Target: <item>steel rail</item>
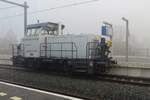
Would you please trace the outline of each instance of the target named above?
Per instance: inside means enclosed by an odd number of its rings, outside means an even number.
[[[100,80],[105,81],[114,82],[124,84],[136,85],[139,86],[150,87],[150,78],[144,77],[136,77],[132,76],[120,75],[104,74],[100,74],[97,78]]]
[[[88,76],[88,78],[87,78],[87,74],[81,76],[81,75],[76,74],[73,76],[71,76],[72,78],[83,78],[83,80],[86,76],[86,79],[91,80],[99,81],[103,81],[117,83],[124,84],[135,85],[139,86],[150,87],[150,78],[144,77],[136,77],[130,76],[120,75],[104,74],[99,74],[95,76],[95,75],[91,77]],[[41,72],[39,71],[35,71],[34,69],[24,68],[12,66],[10,65],[0,64],[1,65],[3,66],[0,66],[0,69],[2,69],[15,70],[24,71],[38,73],[39,73]],[[63,76],[62,75],[65,76],[67,77],[68,76],[69,78],[70,76],[71,75],[66,75],[64,72],[64,75],[63,74],[63,73],[60,74],[59,75]],[[54,73],[54,74],[58,74],[57,73],[58,72]],[[42,71],[41,73],[45,73]],[[46,72],[45,74],[47,74]]]

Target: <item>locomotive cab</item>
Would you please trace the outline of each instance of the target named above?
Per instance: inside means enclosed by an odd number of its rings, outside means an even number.
[[[29,58],[40,58],[40,46],[41,44],[46,42],[46,38],[49,36],[58,36],[58,35],[63,33],[64,25],[57,24],[55,23],[48,22],[46,23],[41,23],[28,25],[27,30],[27,35],[22,39],[22,43],[24,46],[24,57]]]
[[[56,35],[63,34],[63,30],[65,26],[60,24],[53,23],[49,22],[46,23],[41,23],[28,25],[27,30],[27,35],[28,37],[33,36],[50,35]]]
[[[33,59],[40,59],[40,47],[41,43],[44,43],[45,42],[45,38],[48,36],[57,36],[61,34],[63,34],[63,30],[65,27],[65,26],[58,23],[46,22],[47,23],[42,23],[32,24],[27,26],[27,34],[22,38],[20,43],[17,45],[13,45],[13,63],[16,64],[17,62],[23,62],[27,60],[29,61]],[[24,59],[22,60],[20,61],[20,59]],[[21,63],[22,65],[24,64],[22,63]]]

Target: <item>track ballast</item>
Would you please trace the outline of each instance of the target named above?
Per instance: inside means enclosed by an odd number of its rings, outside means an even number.
[[[119,75],[105,74],[100,74],[95,76],[91,75],[93,76],[88,76],[89,77],[88,78],[87,77],[87,75],[83,74],[85,75],[82,75],[82,78],[85,78],[83,77],[87,78],[87,79],[96,80],[106,81],[110,82],[114,82],[122,84],[128,84],[133,85],[144,86],[149,87],[150,85],[150,78],[140,77],[127,76],[123,75]],[[9,65],[0,64],[1,65],[0,68],[2,69],[15,70],[26,71],[35,72],[39,72],[40,74],[40,71],[38,70],[25,68],[17,67]],[[76,78],[80,78],[81,73],[76,73],[74,74],[69,75],[68,73],[68,77]],[[61,73],[54,72],[50,71],[52,73],[49,73],[49,74],[53,74],[62,75],[67,77],[66,73],[61,72]],[[45,75],[46,74],[48,74],[48,72],[46,71]],[[44,71],[43,69],[42,74]]]

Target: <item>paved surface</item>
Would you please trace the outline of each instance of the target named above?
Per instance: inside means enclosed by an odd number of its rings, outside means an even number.
[[[80,100],[82,99],[75,98],[68,96],[66,96],[58,94],[47,92],[34,89],[20,86],[12,84],[1,82],[0,83],[0,100]]]

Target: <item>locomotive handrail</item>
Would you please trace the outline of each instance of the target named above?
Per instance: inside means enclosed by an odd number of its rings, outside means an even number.
[[[91,50],[94,50],[96,52],[97,47],[93,48],[93,46],[91,49],[91,44],[95,44],[93,43],[98,44],[100,42],[88,42],[86,45],[86,58],[89,59],[89,55]],[[96,56],[95,54],[94,56]]]
[[[76,59],[78,55],[78,53],[77,55],[78,51],[76,44],[73,42],[54,42],[52,43],[41,43],[40,46],[40,56],[42,56],[41,52],[42,53],[44,50],[45,52],[45,57],[47,57],[47,52],[50,51],[49,54],[50,52],[49,56],[50,54],[50,58],[51,56],[51,52],[54,51],[61,51],[61,58],[63,58],[62,55],[63,57],[63,52],[71,52],[72,54],[72,60],[74,57],[74,52],[76,52]],[[63,44],[71,44],[71,49],[67,50],[62,49],[63,48]],[[50,47],[54,44],[59,44],[61,48],[61,49],[54,49],[54,50]],[[45,48],[42,49],[43,44],[46,48],[47,47],[49,46],[49,49]],[[74,50],[74,48],[75,48],[75,49]]]
[[[12,57],[15,57],[19,55],[18,49],[17,46],[19,45],[15,44],[12,44]],[[20,45],[24,47],[22,48],[21,47],[21,52],[22,54],[20,55],[24,56],[24,48],[25,50],[24,45],[25,44],[20,44]],[[16,48],[16,53],[15,50],[15,46]],[[16,54],[16,55],[15,56],[15,54]]]

